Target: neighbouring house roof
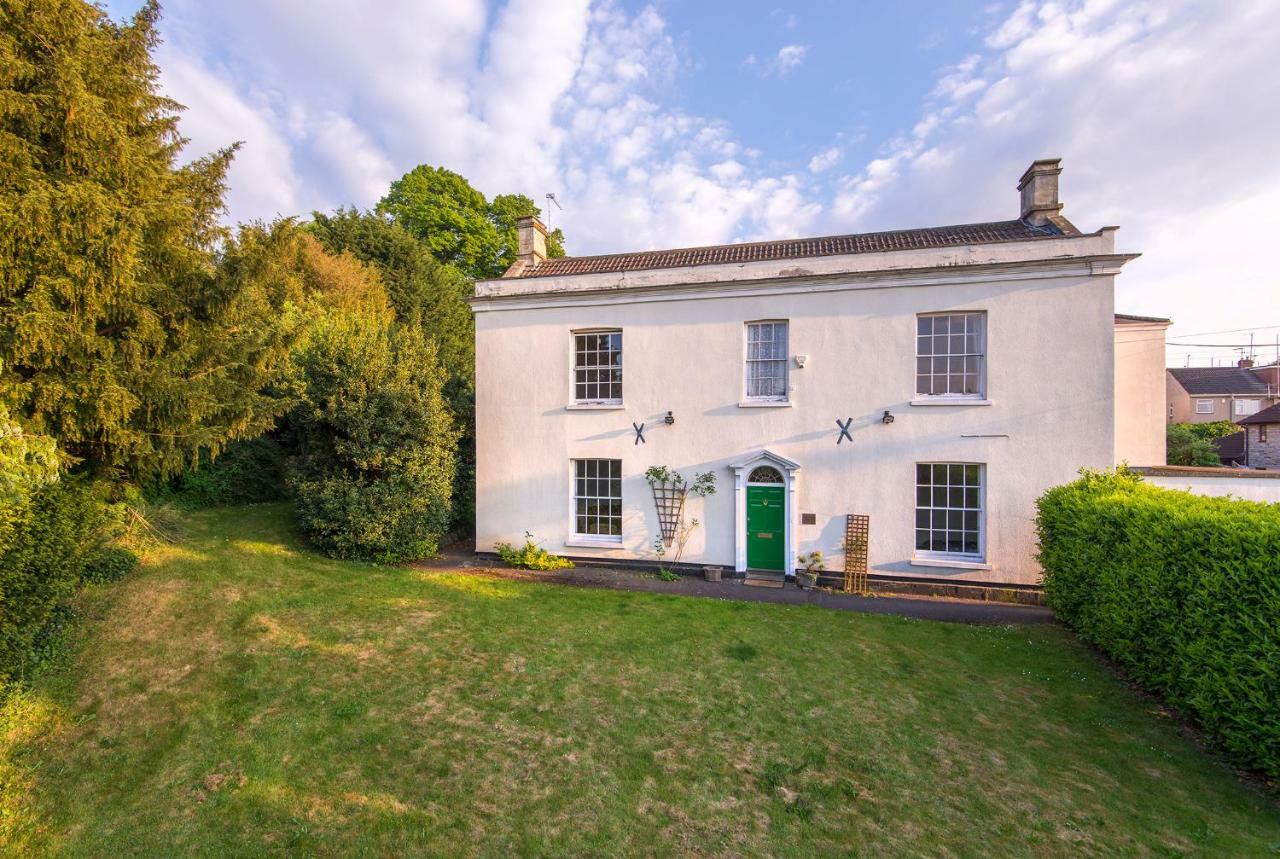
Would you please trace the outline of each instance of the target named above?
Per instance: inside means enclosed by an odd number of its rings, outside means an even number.
[[[1202,367],[1198,368],[1171,368],[1167,370],[1190,395],[1267,395],[1271,392],[1265,380],[1250,368],[1230,367]]]
[[[551,258],[525,268],[513,276],[521,278],[610,273],[716,264],[728,264],[986,244],[1079,236],[1080,232],[1060,216],[1056,222],[1038,226],[1018,220],[869,233],[732,244],[592,256]]]
[[[1242,425],[1251,424],[1265,424],[1280,423],[1280,403],[1278,403],[1251,415],[1237,421],[1237,423]]]
[[[1242,430],[1213,440],[1220,460],[1225,465],[1231,465],[1245,462],[1247,432]]]
[[[1158,317],[1152,317],[1117,313],[1114,317],[1115,324],[1119,325],[1132,324],[1154,323],[1165,324],[1172,324],[1171,319]]]

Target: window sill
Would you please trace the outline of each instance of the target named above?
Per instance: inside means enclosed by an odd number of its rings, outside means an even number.
[[[988,563],[976,560],[953,559],[913,556],[909,562],[912,567],[920,567],[943,568],[974,570],[991,570],[992,566]]]
[[[789,408],[794,406],[793,402],[789,400],[744,400],[738,403],[738,408]]]
[[[601,411],[624,410],[626,406],[622,403],[570,403],[565,406],[565,410],[574,411],[580,410],[585,411]]]
[[[587,536],[575,536],[565,540],[564,545],[567,547],[584,548],[620,548],[623,544],[621,538],[603,538]]]
[[[983,398],[938,397],[912,399],[908,405],[913,406],[989,406],[994,403],[989,399]]]

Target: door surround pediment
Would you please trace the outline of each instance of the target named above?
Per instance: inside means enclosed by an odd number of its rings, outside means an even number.
[[[796,496],[797,474],[802,466],[797,463],[763,448],[753,455],[730,466],[734,474],[735,514],[735,571],[744,573],[747,568],[747,487],[751,473],[760,466],[768,466],[782,476],[781,486],[786,507],[784,515],[784,570],[788,578],[794,576],[796,557]]]

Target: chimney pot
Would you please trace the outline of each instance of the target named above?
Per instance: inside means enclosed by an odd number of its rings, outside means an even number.
[[[1021,219],[1033,225],[1039,226],[1047,223],[1064,207],[1059,201],[1058,176],[1062,171],[1060,158],[1035,160],[1021,178],[1018,187],[1021,194]]]
[[[522,262],[527,266],[533,266],[547,259],[546,241],[547,233],[547,227],[535,216],[527,216],[518,219],[516,223],[518,239],[518,261]]]

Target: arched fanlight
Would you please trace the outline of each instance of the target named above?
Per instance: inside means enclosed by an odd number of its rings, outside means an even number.
[[[747,481],[750,483],[783,483],[782,475],[775,469],[768,466],[758,466],[752,470]]]

